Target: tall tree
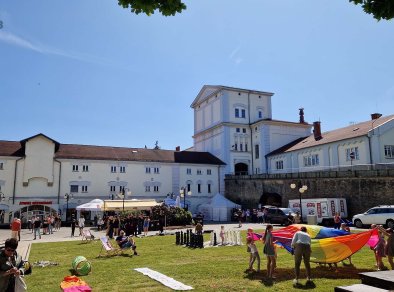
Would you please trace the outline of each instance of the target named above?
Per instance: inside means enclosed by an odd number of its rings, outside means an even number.
[[[375,19],[379,20],[384,19],[389,20],[393,18],[394,16],[394,1],[392,0],[349,0],[349,2],[353,2],[356,6],[357,5],[361,4],[362,7],[365,12],[369,14],[372,14]]]
[[[159,10],[160,13],[165,16],[173,16],[177,13],[181,13],[182,11],[186,9],[186,5],[180,0],[118,0],[118,4],[124,8],[130,8],[132,13],[138,14],[140,13],[144,13],[148,15],[154,14],[155,10]]]
[[[186,9],[186,5],[180,0],[118,0],[118,4],[124,8],[128,9],[130,8],[132,13],[139,14],[144,13],[148,16],[152,14],[157,10],[164,16],[174,16],[178,13],[182,13],[182,11]],[[352,2],[356,5],[361,5],[364,11],[369,14],[372,14],[375,19],[379,20],[384,19],[389,20],[394,18],[394,0],[349,0],[349,2]]]

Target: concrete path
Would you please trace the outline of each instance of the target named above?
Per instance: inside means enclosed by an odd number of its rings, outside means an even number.
[[[19,243],[17,250],[24,260],[28,260],[31,248],[33,243],[48,242],[75,241],[80,241],[82,237],[81,236],[71,237],[71,227],[63,227],[55,232],[55,229],[53,234],[41,235],[41,239],[37,238],[36,240],[33,239],[34,237],[33,233],[27,229],[23,229],[21,232],[21,240]],[[244,223],[241,228],[238,227],[238,223],[218,223],[204,223],[204,230],[212,230],[218,232],[220,231],[221,225],[225,225],[225,230],[245,230],[248,228],[253,228],[254,230],[263,229],[265,228],[265,224],[251,223]],[[11,230],[5,229],[0,229],[0,245],[3,245],[5,240],[11,236]],[[92,234],[97,238],[105,235],[105,231],[99,231],[95,228],[86,227],[90,229]],[[188,228],[180,228],[175,230],[173,229],[165,231],[165,234],[173,234],[177,231],[185,230]],[[158,234],[158,231],[150,231],[147,236],[153,236]],[[75,234],[77,235],[79,234],[79,230],[76,227]]]

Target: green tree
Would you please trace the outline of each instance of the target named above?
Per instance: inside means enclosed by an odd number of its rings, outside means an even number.
[[[393,18],[394,16],[394,1],[392,0],[349,0],[349,2],[353,2],[356,6],[357,5],[361,4],[362,7],[365,12],[369,14],[372,14],[375,19],[379,20],[384,19],[389,20]]]
[[[154,14],[155,10],[159,10],[160,13],[165,16],[173,16],[177,13],[181,13],[182,11],[186,9],[186,5],[180,0],[118,0],[118,4],[124,8],[130,8],[132,13],[138,14],[140,13],[144,13],[149,16],[149,15]]]

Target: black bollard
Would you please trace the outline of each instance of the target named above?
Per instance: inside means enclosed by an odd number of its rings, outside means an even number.
[[[186,233],[186,246],[190,246],[190,230],[187,230]]]
[[[191,233],[190,236],[190,242],[189,247],[194,248],[195,248],[195,247],[196,241],[195,243],[196,237],[194,233]]]
[[[187,245],[187,233],[184,233],[183,236],[183,244],[186,245]]]
[[[203,248],[203,243],[204,245],[203,240],[203,235],[201,234],[202,235],[197,235],[198,241],[197,247],[202,248]]]
[[[175,231],[176,239],[176,245],[179,245],[180,243],[180,233],[178,230],[176,233]]]
[[[180,245],[183,245],[183,231],[181,231],[180,234]]]
[[[215,231],[214,236],[214,241],[213,245],[216,246],[217,246],[217,236]]]

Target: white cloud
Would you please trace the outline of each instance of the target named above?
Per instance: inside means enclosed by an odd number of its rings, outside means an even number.
[[[241,47],[242,46],[239,46],[237,47],[230,53],[229,58],[231,60],[237,65],[238,65],[244,60],[240,57],[238,57],[238,52],[240,51]]]
[[[18,46],[19,47],[37,52],[41,54],[48,55],[53,55],[85,62],[87,62],[102,65],[120,67],[113,64],[108,60],[103,59],[90,55],[73,52],[68,52],[41,44],[37,42],[30,41],[24,38],[8,32],[0,31],[0,42],[6,43],[10,45]],[[128,68],[121,66],[124,69],[128,70]]]

